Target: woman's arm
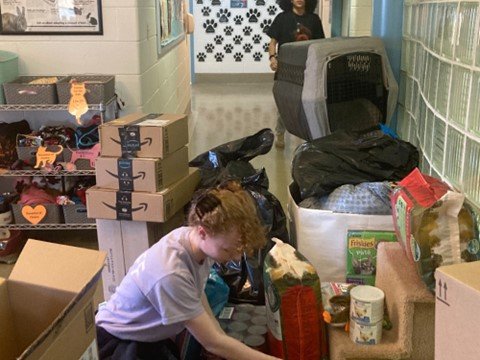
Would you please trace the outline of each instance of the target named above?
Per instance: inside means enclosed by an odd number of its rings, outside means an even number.
[[[204,296],[203,295],[202,300],[205,310],[202,314],[193,319],[186,322],[186,326],[189,331],[206,350],[216,355],[229,360],[276,360],[280,359],[264,354],[249,347],[237,340],[225,334],[214,317],[208,304]]]
[[[271,70],[276,71],[278,66],[277,59],[277,41],[275,38],[271,38],[271,40],[269,44],[269,54],[270,66]]]

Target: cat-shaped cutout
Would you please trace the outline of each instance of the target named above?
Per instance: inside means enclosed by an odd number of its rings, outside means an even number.
[[[76,117],[77,123],[81,125],[80,117],[88,111],[88,105],[85,97],[86,91],[85,82],[80,82],[72,81],[70,90],[71,96],[68,106],[69,113]]]
[[[95,161],[98,156],[100,156],[100,144],[98,143],[89,149],[86,149],[72,150],[72,156],[70,162],[70,163],[75,164],[75,162],[79,159],[87,159],[89,160],[89,164],[91,168],[95,168]]]
[[[36,158],[36,164],[33,168],[40,168],[44,167],[48,165],[52,165],[55,162],[57,155],[61,154],[63,150],[63,146],[59,145],[58,145],[60,149],[58,151],[54,152],[48,150],[47,147],[43,146],[39,146],[37,151]]]

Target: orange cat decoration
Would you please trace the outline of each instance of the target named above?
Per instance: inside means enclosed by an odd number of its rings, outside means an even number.
[[[85,96],[86,92],[85,83],[81,82],[72,81],[70,90],[71,98],[69,102],[68,109],[69,113],[75,116],[77,123],[81,125],[80,117],[88,111],[88,105]]]
[[[60,148],[58,151],[54,152],[47,150],[47,148],[43,146],[39,146],[36,155],[36,163],[35,168],[40,168],[44,167],[48,165],[52,165],[55,162],[57,155],[61,154],[63,150],[63,146],[59,145],[57,146]]]

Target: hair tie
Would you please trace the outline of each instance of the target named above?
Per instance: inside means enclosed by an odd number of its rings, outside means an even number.
[[[195,212],[199,219],[200,220],[202,220],[205,215],[206,214],[212,211],[220,205],[221,203],[220,199],[219,199],[214,195],[207,192],[207,193],[202,194],[198,199],[195,206]]]

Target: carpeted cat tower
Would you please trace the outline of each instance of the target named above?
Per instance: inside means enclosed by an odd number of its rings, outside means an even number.
[[[329,327],[330,360],[385,359],[434,360],[434,334],[435,300],[433,295],[429,292],[416,273],[414,268],[408,261],[404,252],[399,243],[380,243],[378,247],[376,285],[384,291],[386,298],[386,307],[393,325],[392,331],[383,330],[382,341],[379,345],[358,345],[353,343],[344,329]]]

